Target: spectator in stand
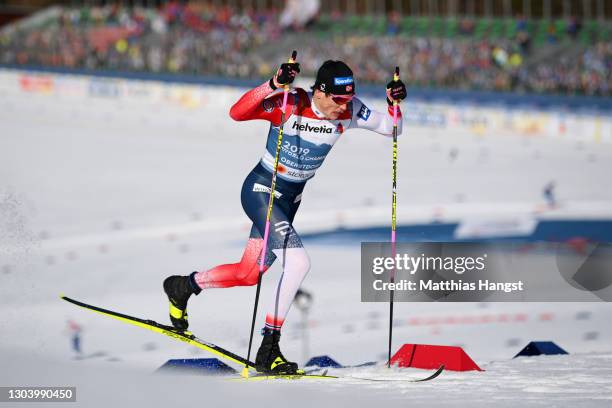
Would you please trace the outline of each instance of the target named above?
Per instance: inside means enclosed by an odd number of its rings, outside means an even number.
[[[521,14],[516,15],[516,32],[528,32],[528,26],[526,18]]]
[[[518,32],[517,33],[517,42],[519,46],[522,55],[526,56],[530,53],[531,43],[531,38],[528,32],[526,31],[520,31]]]
[[[463,35],[472,35],[474,31],[475,27],[475,24],[473,20],[468,18],[465,18],[460,21],[459,28],[459,32]]]
[[[300,31],[311,24],[317,16],[320,8],[320,0],[286,0],[286,6],[280,16],[280,26],[284,29],[292,29],[298,31]]]
[[[582,28],[582,25],[580,21],[576,16],[572,16],[569,20],[567,27],[567,34],[575,41],[577,38],[579,33]]]
[[[528,27],[527,21],[523,15],[519,14],[517,15],[516,32],[516,40],[519,45],[521,52],[523,56],[528,55],[530,51],[531,42],[531,38]]]
[[[508,62],[508,55],[506,51],[501,47],[499,46],[495,46],[492,51],[492,55],[494,63],[495,63],[501,68],[505,68]]]
[[[393,36],[399,34],[400,28],[401,15],[397,12],[391,12],[388,16],[388,20],[386,34],[389,35]]]
[[[548,23],[547,28],[547,42],[550,44],[556,44],[557,42],[557,32],[555,24],[552,21]]]

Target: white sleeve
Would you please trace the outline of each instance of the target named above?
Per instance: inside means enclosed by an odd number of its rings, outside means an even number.
[[[370,130],[386,136],[391,136],[393,131],[393,118],[391,109],[387,112],[381,112],[372,110],[368,107],[359,99],[355,97],[352,102],[353,106],[352,120],[349,128],[360,128]],[[397,125],[398,135],[402,134],[402,118],[398,108],[398,120]]]

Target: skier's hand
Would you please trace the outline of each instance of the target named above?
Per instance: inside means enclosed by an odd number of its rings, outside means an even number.
[[[298,73],[300,73],[300,63],[283,63],[277,72],[272,79],[271,83],[272,82],[275,88],[279,88],[285,85],[291,84],[294,80]]]
[[[392,106],[394,101],[400,102],[405,99],[407,95],[407,91],[405,86],[403,82],[399,79],[396,81],[392,81],[388,83],[386,87],[387,97],[387,101],[390,106]]]

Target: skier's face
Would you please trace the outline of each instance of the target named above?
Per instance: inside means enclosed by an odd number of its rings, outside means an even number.
[[[338,96],[330,94],[326,94],[320,91],[316,91],[314,97],[317,108],[329,119],[334,120],[338,119],[348,108],[348,103],[352,100],[352,95],[346,95]]]

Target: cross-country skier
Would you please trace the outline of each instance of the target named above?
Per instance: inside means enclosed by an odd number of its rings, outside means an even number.
[[[401,81],[391,81],[387,86],[388,113],[373,111],[355,96],[356,86],[352,71],[344,62],[328,60],[319,68],[312,93],[298,87],[290,92],[286,109],[285,124],[281,123],[281,110],[284,93],[276,91],[293,82],[300,70],[299,63],[284,63],[270,80],[244,94],[231,108],[229,116],[238,121],[260,119],[270,122],[264,156],[246,178],[242,186],[241,201],[244,210],[253,223],[248,242],[239,263],[221,265],[184,276],[169,276],[162,285],[170,301],[170,320],[176,328],[187,330],[187,301],[192,294],[198,295],[204,289],[254,285],[258,283],[259,261],[263,247],[263,239],[277,142],[280,126],[284,126],[273,209],[270,221],[271,225],[267,253],[265,257],[265,271],[280,257],[283,270],[267,312],[262,342],[256,356],[256,369],[261,372],[277,374],[293,374],[299,371],[297,364],[289,361],[282,355],[279,345],[281,329],[296,292],[310,268],[310,260],[299,235],[292,224],[300,203],[305,185],[315,174],[334,144],[346,130],[353,128],[367,129],[389,137],[393,133],[393,101],[402,101],[406,96],[406,88]],[[401,118],[398,122],[398,135],[402,126]]]

